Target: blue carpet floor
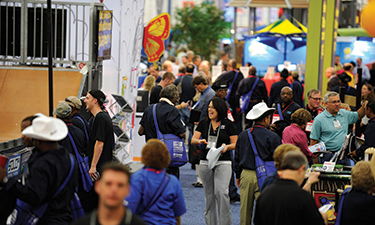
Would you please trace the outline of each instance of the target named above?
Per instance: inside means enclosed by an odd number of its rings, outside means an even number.
[[[191,164],[187,163],[186,165],[180,168],[180,179],[185,200],[187,211],[181,218],[181,225],[204,225],[205,223],[204,216],[205,200],[203,188],[197,188],[191,185],[196,181],[196,171],[191,169]],[[232,220],[233,225],[240,225],[240,202],[235,202],[237,203],[231,204]]]

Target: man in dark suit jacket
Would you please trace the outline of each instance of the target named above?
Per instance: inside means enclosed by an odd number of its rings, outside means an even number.
[[[224,79],[227,83],[229,85],[228,94],[226,98],[233,112],[232,113],[238,133],[242,132],[242,116],[241,116],[239,100],[236,96],[236,94],[240,81],[244,79],[243,75],[240,71],[236,69],[237,67],[237,63],[235,59],[231,59],[228,64],[227,71],[228,69],[228,71],[220,75],[217,79],[218,80]],[[231,91],[229,91],[229,90],[231,86]]]
[[[265,101],[263,102],[268,103],[268,95],[266,87],[264,81],[259,78],[259,79],[252,93],[251,98],[247,107],[242,113],[245,113],[245,116],[253,107],[253,106],[260,102]],[[236,95],[238,99],[240,99],[242,95],[243,96],[247,95],[250,91],[255,83],[257,78],[256,73],[256,69],[254,66],[250,66],[249,71],[249,76],[241,81],[237,90]],[[245,119],[245,127],[248,127],[250,124],[250,120]]]

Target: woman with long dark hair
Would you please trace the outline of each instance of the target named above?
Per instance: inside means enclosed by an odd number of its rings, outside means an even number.
[[[365,100],[375,99],[375,94],[373,86],[370,84],[363,84],[361,91],[361,105]],[[361,132],[361,133],[365,133],[364,132],[369,122],[369,118],[365,115],[361,120],[360,126]]]
[[[206,224],[218,224],[217,212],[219,215],[219,224],[224,225],[231,224],[231,216],[230,199],[228,193],[228,188],[232,173],[231,164],[231,159],[229,150],[234,150],[237,139],[237,131],[235,126],[227,117],[227,107],[224,100],[220,98],[213,98],[208,105],[208,118],[200,121],[199,124],[192,137],[191,144],[203,144],[200,157],[199,172],[202,180],[205,196],[206,207],[205,208],[205,218]],[[225,145],[224,149],[221,151],[221,155],[215,166],[211,169],[208,168],[207,154],[210,148],[218,148],[223,145]]]

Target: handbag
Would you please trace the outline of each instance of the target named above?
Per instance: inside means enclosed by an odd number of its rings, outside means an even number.
[[[170,154],[171,158],[170,167],[180,167],[186,164],[187,162],[187,156],[185,148],[185,145],[183,140],[177,136],[173,134],[162,134],[159,129],[156,117],[156,104],[154,104],[153,109],[153,117],[157,134],[157,138],[165,144]]]
[[[252,94],[259,80],[259,77],[257,77],[250,91],[245,95],[241,96],[241,109],[242,113],[245,113],[249,105],[249,103],[251,99]]]
[[[260,157],[258,153],[251,133],[249,128],[248,133],[248,134],[251,144],[255,157],[256,174],[258,182],[259,189],[261,188],[264,181],[270,174],[277,170],[274,164],[274,161],[263,161]]]
[[[73,220],[76,220],[80,218],[85,216],[85,213],[79,198],[77,194],[78,193],[74,193],[73,199],[72,199],[71,203],[71,207],[73,216]]]
[[[201,115],[201,111],[200,110],[192,109],[190,111],[189,123],[192,123],[199,122],[199,119]]]
[[[49,203],[47,202],[38,206],[32,206],[29,204],[19,199],[17,199],[16,204],[16,206],[11,216],[11,224],[14,225],[33,225],[37,224],[45,212],[47,208]],[[74,166],[74,161],[73,156],[69,153],[71,164],[71,165],[68,176],[67,177],[64,181],[63,183],[53,196],[54,199],[66,186],[66,185],[70,179],[73,172]],[[80,206],[80,202],[79,199],[77,195],[73,199],[75,205],[79,204]],[[81,211],[78,213],[76,212],[72,214],[84,214],[83,210],[81,205]],[[73,219],[77,219],[79,218],[75,218]]]
[[[83,186],[83,189],[87,192],[89,192],[93,186],[93,184],[91,178],[89,174],[88,157],[86,156],[82,157],[80,153],[78,151],[75,143],[74,140],[71,135],[69,131],[68,134],[68,135],[72,145],[75,152],[75,155],[77,160]]]

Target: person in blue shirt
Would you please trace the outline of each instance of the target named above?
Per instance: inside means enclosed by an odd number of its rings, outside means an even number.
[[[363,58],[359,57],[356,59],[357,65],[358,66],[354,67],[353,72],[354,75],[357,75],[358,71],[358,68],[362,68],[362,79],[363,83],[368,83],[371,78],[370,71],[368,67],[366,65],[362,64],[362,59]]]
[[[199,121],[206,118],[207,116],[207,107],[211,99],[215,96],[215,92],[208,84],[208,82],[206,78],[200,75],[199,75],[195,77],[194,77],[192,81],[193,86],[197,91],[201,93],[201,95],[199,99],[192,108],[201,111],[201,114],[198,122],[195,123],[197,126]]]
[[[324,143],[329,153],[325,153],[322,160],[325,161],[329,160],[333,155],[333,153],[339,151],[341,147],[345,140],[345,138],[348,133],[348,125],[355,123],[359,119],[360,119],[364,116],[365,112],[363,105],[357,112],[352,112],[340,109],[341,100],[340,102],[339,94],[335,92],[327,92],[324,97],[324,104],[326,105],[326,109],[315,118],[312,128],[310,136],[311,140],[309,144],[314,145],[321,141]]]
[[[141,217],[147,224],[180,225],[181,223],[181,216],[186,212],[186,208],[180,181],[178,180],[176,176],[166,173],[165,168],[170,164],[170,155],[165,144],[156,139],[150,139],[142,149],[142,162],[145,166],[140,170],[134,173],[130,178],[131,188],[130,194],[126,199],[129,207],[133,213]],[[159,186],[163,188],[158,196]],[[164,182],[166,182],[166,186],[162,187]]]

